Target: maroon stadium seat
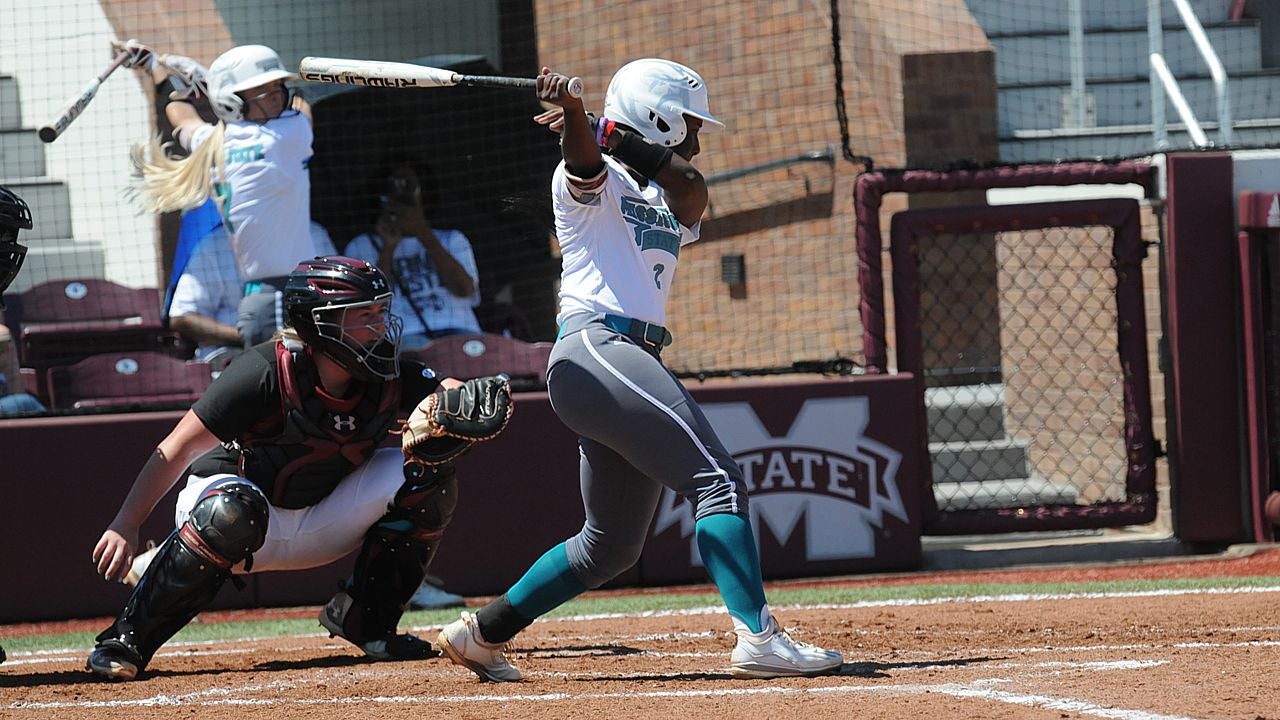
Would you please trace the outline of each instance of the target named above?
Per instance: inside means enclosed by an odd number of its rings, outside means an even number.
[[[444,336],[421,348],[404,350],[403,355],[421,360],[442,376],[464,379],[505,373],[512,378],[513,389],[522,390],[540,389],[545,387],[547,362],[553,344],[548,342],[530,343],[500,335],[485,334]]]
[[[212,381],[211,366],[206,362],[184,361],[161,352],[141,351],[137,352],[113,352],[97,354],[71,365],[50,368],[48,375],[50,400],[55,409],[116,409],[189,407]]]
[[[40,387],[47,385],[46,373],[49,367],[72,364],[98,352],[166,350],[174,347],[175,335],[165,329],[161,317],[159,291],[154,288],[132,288],[99,278],[49,280],[20,293],[5,296],[10,308],[4,320],[14,331],[22,367],[34,368]]]

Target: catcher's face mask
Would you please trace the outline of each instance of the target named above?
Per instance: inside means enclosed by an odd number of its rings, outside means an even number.
[[[390,293],[389,295],[369,301],[334,307],[323,307],[312,310],[313,321],[320,337],[335,360],[355,376],[365,379],[391,380],[399,375],[399,347],[403,320],[389,311]]]
[[[284,290],[285,309],[291,324],[303,340],[338,364],[358,380],[383,381],[395,378],[399,373],[398,349],[402,325],[400,319],[389,312],[392,295],[387,277],[377,268],[365,261],[343,256],[332,256],[303,261],[290,275]]]

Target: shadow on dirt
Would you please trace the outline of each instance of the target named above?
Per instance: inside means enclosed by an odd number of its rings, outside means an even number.
[[[870,662],[844,663],[838,672],[819,677],[841,676],[874,679],[892,677],[892,671],[904,669],[918,670],[922,669],[948,667],[961,667],[1005,659],[986,656],[939,661],[886,663]],[[656,674],[631,673],[616,676],[600,675],[591,677],[573,678],[575,682],[626,681],[644,680],[649,681],[674,681],[678,682],[699,681],[744,681],[727,672],[719,673],[696,672],[690,673]]]

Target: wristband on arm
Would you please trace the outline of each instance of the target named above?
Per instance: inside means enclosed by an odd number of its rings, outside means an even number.
[[[162,114],[164,113],[164,108],[172,102],[184,102],[194,106],[194,103],[187,97],[182,97],[174,98],[175,94],[181,95],[185,87],[185,84],[181,86],[174,82],[172,77],[166,77],[165,79],[155,84],[157,110]]]
[[[601,117],[598,120],[589,116],[595,127],[597,145],[603,149],[607,149],[609,137],[615,131],[617,123],[606,117]]]

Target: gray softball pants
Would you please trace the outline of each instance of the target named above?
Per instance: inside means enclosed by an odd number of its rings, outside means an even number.
[[[583,313],[567,318],[549,359],[548,391],[554,410],[565,425],[580,436],[580,482],[586,520],[580,532],[566,542],[570,567],[588,588],[595,588],[626,570],[638,560],[664,485],[695,504],[695,519],[725,512],[748,517],[748,498],[740,470],[687,390],[662,363],[658,351],[604,325],[603,316]]]

